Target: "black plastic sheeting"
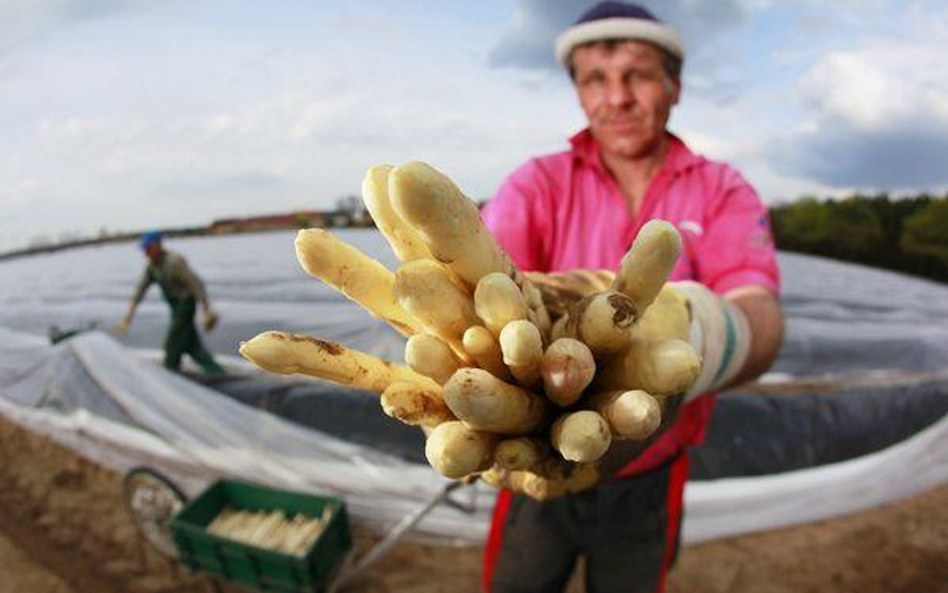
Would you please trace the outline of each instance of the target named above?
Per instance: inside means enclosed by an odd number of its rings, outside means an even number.
[[[420,429],[405,425],[385,415],[379,402],[379,395],[370,392],[343,388],[327,382],[315,381],[290,381],[278,378],[258,377],[247,379],[222,377],[218,379],[210,378],[201,380],[208,386],[245,404],[262,409],[297,423],[344,440],[366,446],[416,463],[427,463],[424,454],[424,438]]]
[[[690,451],[690,479],[709,480],[730,477],[765,475],[812,467],[847,460],[879,451],[910,437],[941,419],[948,411],[948,378],[910,384],[869,388],[865,387],[836,390],[825,393],[782,395],[736,392],[719,396],[704,444]]]
[[[948,381],[948,377],[902,385],[841,389],[819,393],[780,395],[743,392],[733,392],[719,396],[705,443],[691,451],[690,479],[709,480],[728,477],[766,475],[832,463],[863,456],[898,443],[937,421],[948,412]],[[211,386],[244,403],[270,412],[319,431],[418,463],[424,463],[424,440],[419,429],[405,426],[383,414],[376,394],[340,388],[329,383],[297,382],[265,378],[220,380]]]

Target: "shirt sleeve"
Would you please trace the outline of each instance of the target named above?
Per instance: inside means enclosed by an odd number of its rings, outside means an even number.
[[[153,282],[149,267],[146,266],[136,287],[131,299],[131,302],[136,306],[141,302],[147,290]]]
[[[208,307],[207,295],[202,281],[192,270],[183,256],[176,256],[168,262],[168,268],[169,276],[176,282],[188,288],[188,290],[204,307]]]
[[[494,196],[481,212],[482,220],[499,244],[522,270],[531,271],[546,271],[549,266],[548,247],[546,243],[550,235],[543,226],[543,218],[539,213],[546,201],[549,185],[547,178],[536,162],[531,161],[512,173],[502,184]]]
[[[736,172],[729,170],[718,199],[712,201],[699,251],[699,280],[719,295],[735,288],[750,285],[762,285],[775,295],[779,295],[780,277],[768,212],[753,187]]]

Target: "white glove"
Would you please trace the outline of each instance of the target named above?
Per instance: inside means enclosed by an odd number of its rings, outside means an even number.
[[[701,373],[684,397],[686,402],[701,394],[721,388],[729,384],[744,366],[750,350],[750,328],[744,312],[731,302],[717,295],[699,283],[688,281],[674,283],[675,287],[687,297],[691,315],[690,335],[689,340],[702,359]]]

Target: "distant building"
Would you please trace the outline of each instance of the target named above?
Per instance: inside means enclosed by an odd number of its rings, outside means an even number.
[[[328,217],[326,213],[315,211],[300,211],[291,213],[266,215],[238,218],[232,218],[215,220],[208,228],[208,232],[212,234],[222,234],[287,229],[333,226],[335,220]]]

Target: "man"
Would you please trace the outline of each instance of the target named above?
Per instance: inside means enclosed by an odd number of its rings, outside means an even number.
[[[205,329],[209,331],[216,325],[217,316],[210,307],[203,283],[191,269],[184,258],[179,254],[163,249],[161,232],[144,233],[139,244],[149,261],[131,299],[127,314],[116,328],[119,333],[125,333],[131,323],[138,305],[152,283],[158,283],[165,299],[171,309],[171,319],[164,345],[165,354],[164,365],[170,369],[178,371],[183,353],[188,353],[207,374],[215,375],[224,374],[223,370],[204,347],[194,323],[197,300],[202,304]]]
[[[569,151],[533,159],[509,176],[483,213],[485,222],[509,254],[525,270],[552,272],[579,268],[615,270],[644,222],[660,218],[677,226],[684,248],[670,279],[701,282],[682,284],[703,364],[701,375],[668,427],[644,449],[630,454],[594,488],[552,500],[536,501],[516,492],[501,491],[485,556],[484,586],[486,591],[562,592],[579,555],[585,556],[587,591],[660,591],[677,549],[683,487],[687,472],[686,448],[701,443],[714,402],[711,391],[757,376],[771,365],[782,341],[783,321],[778,301],[779,278],[766,210],[750,185],[732,168],[697,156],[665,128],[672,109],[679,99],[683,49],[676,33],[640,6],[608,1],[594,6],[556,40],[557,58],[569,72],[589,126],[572,138]]]

